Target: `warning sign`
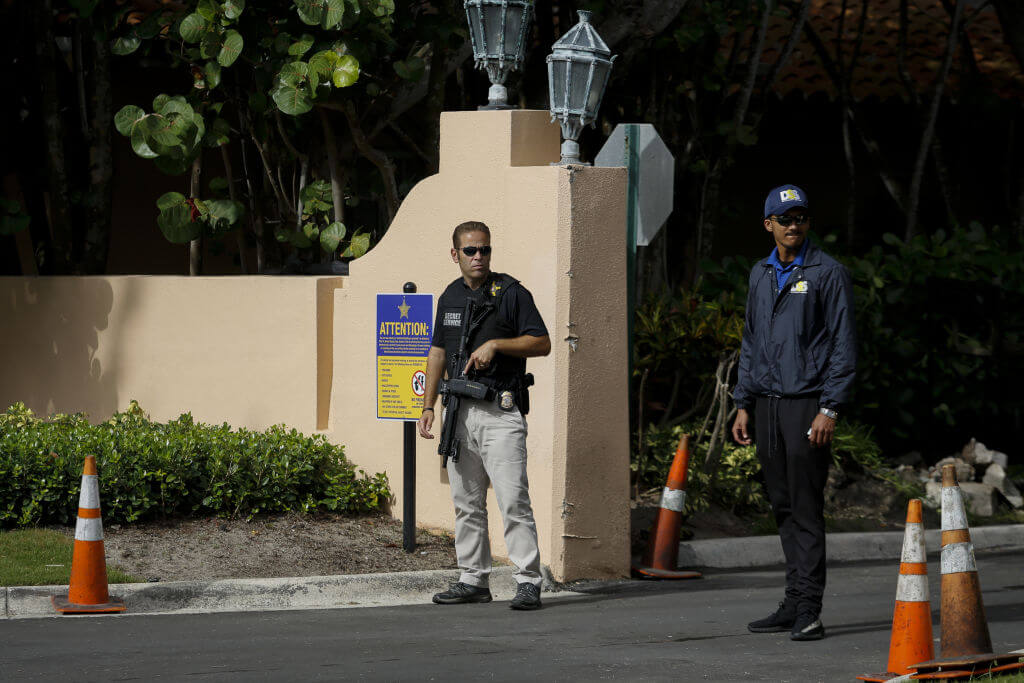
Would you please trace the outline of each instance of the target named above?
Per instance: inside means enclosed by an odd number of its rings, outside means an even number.
[[[433,296],[429,294],[377,294],[377,419],[417,420],[421,414],[426,382],[426,362],[430,347],[433,306]]]

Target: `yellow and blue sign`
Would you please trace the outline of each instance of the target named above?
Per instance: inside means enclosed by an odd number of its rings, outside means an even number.
[[[421,413],[426,384],[426,362],[429,354],[432,331],[433,294],[377,294],[377,419],[417,420]]]

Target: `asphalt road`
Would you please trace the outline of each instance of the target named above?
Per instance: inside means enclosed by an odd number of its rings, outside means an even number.
[[[830,568],[824,619],[829,637],[820,642],[792,643],[786,634],[749,634],[744,624],[773,610],[781,596],[781,570],[708,574],[704,579],[672,583],[631,583],[593,587],[587,595],[560,594],[537,612],[512,612],[505,603],[461,606],[434,606],[219,614],[49,618],[0,621],[0,681],[45,680],[104,681],[144,680],[189,681],[437,680],[560,681],[850,681],[857,674],[885,669],[897,567],[890,563]],[[980,577],[992,640],[997,652],[1024,648],[1024,554],[979,556]],[[932,561],[930,583],[936,638],[938,633],[939,580]]]

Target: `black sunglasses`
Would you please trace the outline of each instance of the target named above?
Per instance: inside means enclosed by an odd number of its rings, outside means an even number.
[[[475,256],[478,250],[482,256],[489,256],[492,250],[492,246],[485,246],[479,247],[471,246],[461,247],[461,250],[466,256],[471,257]]]
[[[807,213],[794,216],[772,216],[773,219],[780,225],[787,228],[795,222],[798,225],[802,225],[810,220],[810,217]]]

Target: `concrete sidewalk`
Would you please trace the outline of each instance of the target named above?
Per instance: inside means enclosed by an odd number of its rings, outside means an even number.
[[[110,594],[125,601],[128,607],[126,615],[254,611],[410,605],[430,603],[432,595],[458,579],[458,570],[262,579],[235,579],[110,585]],[[679,566],[685,568],[740,569],[783,565],[781,546],[776,536],[713,539],[680,543]],[[828,560],[832,565],[863,561],[898,561],[901,555],[903,532],[829,534],[827,538]],[[67,591],[67,586],[2,587],[3,618],[57,617],[49,596]],[[970,531],[977,553],[1024,551],[1024,525],[976,527]],[[491,576],[491,589],[496,601],[510,601],[516,589],[511,567],[496,567]],[[583,595],[545,581],[544,601],[572,600]],[[940,531],[931,531],[925,536],[929,555],[937,555],[940,548]]]

